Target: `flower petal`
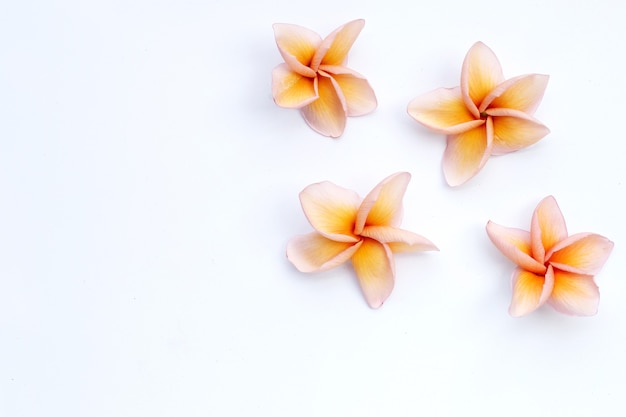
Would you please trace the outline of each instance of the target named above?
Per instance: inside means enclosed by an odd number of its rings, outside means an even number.
[[[291,70],[289,66],[283,63],[274,68],[272,75],[272,92],[275,103],[279,106],[287,108],[300,108],[312,102],[318,98],[317,91],[317,79],[313,78],[305,77]]]
[[[408,114],[418,122],[428,128],[436,132],[450,135],[462,133],[472,129],[485,123],[485,121],[480,119],[475,118],[466,106],[461,95],[460,87],[453,88],[441,88],[419,96],[411,101],[407,108]]]
[[[443,159],[443,170],[447,183],[451,186],[455,186],[463,184],[477,174],[487,161],[490,155],[493,141],[493,125],[490,117],[486,124],[473,129],[466,132],[455,135],[451,135],[447,137],[447,144]]]
[[[489,221],[486,227],[487,234],[495,246],[508,258],[515,263],[521,268],[537,274],[543,275],[546,271],[546,267],[532,258],[531,254],[530,233],[520,229],[512,228],[508,228]]]
[[[339,27],[325,38],[319,46],[311,62],[311,67],[316,71],[319,65],[342,65],[344,62],[350,49],[364,26],[365,22],[362,18],[347,23]]]
[[[548,134],[550,130],[538,121],[522,112],[516,110],[500,109],[489,109],[485,112],[493,117],[494,133],[494,142],[492,152],[493,155],[498,155],[516,151],[534,144]]]
[[[517,269],[513,274],[512,278],[513,296],[509,310],[509,314],[514,317],[520,317],[529,313],[535,310],[545,303],[551,294],[554,283],[554,274],[553,269],[549,266],[544,277],[522,269]]]
[[[564,218],[558,204],[553,196],[548,196],[540,202],[533,213],[530,232],[532,255],[539,263],[545,263],[546,259],[546,253],[556,244],[567,237],[567,230]]]
[[[353,234],[354,225],[358,208],[360,202],[360,198],[355,192],[336,185],[327,181],[307,186],[299,195],[302,207],[306,217],[312,226],[321,234],[330,239],[341,242],[355,242],[360,239]]]
[[[595,315],[597,312],[600,296],[598,288],[594,281],[592,276],[573,273],[559,270],[554,268],[554,287],[548,302],[559,312],[572,315],[585,316]]]
[[[480,116],[479,107],[487,95],[504,79],[501,66],[496,56],[491,49],[481,42],[477,42],[471,47],[466,56],[463,63],[461,75],[461,90],[463,99],[470,112],[478,119]]]
[[[542,100],[549,79],[549,75],[537,74],[530,74],[516,77],[503,82],[490,92],[479,107],[479,111],[484,111],[488,108],[504,108],[518,110],[526,113],[532,115]]]
[[[612,241],[601,235],[590,233],[580,233],[571,236],[554,245],[551,250],[546,253],[546,258],[554,267],[562,270],[580,274],[593,275],[598,273],[610,255],[614,245]]]
[[[292,70],[306,77],[315,77],[315,71],[309,67],[315,53],[322,41],[320,36],[309,29],[297,25],[289,24],[277,23],[273,25],[275,38],[278,48],[282,57]]]
[[[354,231],[355,234],[360,235],[365,226],[399,226],[402,216],[402,200],[411,176],[408,172],[400,172],[387,177],[382,181],[365,197],[358,210]]]
[[[372,112],[377,106],[377,100],[374,91],[368,82],[361,74],[342,66],[337,66],[321,65],[320,70],[329,73],[338,85],[343,95],[346,102],[348,116],[360,116]]]
[[[430,241],[424,237],[415,233],[401,229],[389,226],[365,226],[360,236],[369,237],[383,243],[387,243],[393,253],[406,252],[413,252],[433,250],[439,249]]]
[[[361,242],[339,242],[331,240],[315,232],[296,236],[289,241],[287,247],[287,257],[300,272],[314,272],[326,270],[336,267],[351,258],[361,245]]]
[[[318,94],[319,98],[301,109],[303,117],[312,129],[323,135],[333,137],[339,137],[344,132],[347,117],[345,100],[335,81],[327,74],[320,72],[318,79]]]
[[[395,273],[392,254],[387,245],[378,242],[372,239],[365,238],[361,246],[352,257],[352,262],[364,295],[370,307],[375,308],[380,307],[393,290]]]

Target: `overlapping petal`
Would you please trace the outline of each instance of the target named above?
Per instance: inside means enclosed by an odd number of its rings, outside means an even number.
[[[443,169],[446,180],[449,185],[454,186],[461,185],[471,178],[482,168],[489,158],[493,142],[493,125],[491,120],[487,119],[485,126],[481,126],[459,134],[447,136],[447,144],[443,159]]]
[[[477,42],[469,50],[464,60],[461,73],[461,91],[463,99],[468,109],[476,119],[480,117],[479,107],[487,95],[499,84],[504,80],[502,69],[498,59],[491,49],[481,42]]]
[[[487,234],[492,242],[504,255],[523,269],[534,273],[543,275],[546,271],[544,264],[539,262],[532,257],[531,252],[530,233],[521,229],[505,227],[489,221],[486,227]]]
[[[346,59],[348,53],[365,24],[364,19],[357,19],[341,26],[326,37],[319,46],[311,61],[311,66],[315,71],[321,65],[342,65]]]
[[[529,74],[515,77],[505,81],[492,90],[485,98],[479,108],[480,113],[488,108],[503,108],[517,110],[532,116],[542,99],[549,80],[549,76],[542,74]]]
[[[372,238],[382,243],[387,243],[393,253],[406,252],[414,252],[434,250],[439,250],[430,240],[418,234],[401,229],[389,226],[366,226],[362,231],[361,236]]]
[[[340,242],[329,239],[316,232],[313,232],[308,234],[296,236],[288,242],[287,251],[287,258],[293,263],[296,268],[302,272],[314,272],[327,270],[335,267],[345,262],[352,257],[361,245],[361,241],[357,242]]]
[[[298,73],[293,71],[287,64],[280,64],[272,71],[272,91],[275,103],[279,106],[289,108],[300,108],[318,99],[317,90],[317,78],[313,78],[305,77]]]
[[[514,271],[512,278],[513,295],[509,311],[510,315],[514,317],[520,317],[529,313],[535,310],[547,301],[552,291],[554,284],[554,274],[553,270],[550,266],[544,276],[540,275],[522,269],[518,269]]]
[[[321,65],[320,70],[329,74],[335,81],[345,100],[348,116],[360,116],[372,112],[377,106],[377,100],[374,92],[368,81],[362,75],[343,66],[337,66]]]
[[[382,181],[365,197],[358,210],[354,232],[357,234],[361,234],[365,226],[396,226],[400,223],[402,216],[402,200],[411,176],[408,172],[401,172],[392,175],[386,178]]]
[[[352,257],[353,266],[356,273],[362,290],[368,304],[373,308],[377,308],[381,306],[393,290],[395,278],[394,264],[391,251],[388,246],[373,239],[365,238],[362,244]]]
[[[558,204],[553,196],[548,196],[541,201],[536,208],[532,216],[530,233],[532,253],[533,257],[539,262],[544,263],[546,259],[546,252],[550,250],[556,243],[566,238],[568,234],[564,218]]]
[[[573,273],[554,269],[554,284],[551,296],[548,302],[558,311],[566,314],[582,316],[589,316],[597,313],[600,296],[598,287],[594,281],[592,276]]]
[[[558,268],[562,270],[580,274],[593,275],[599,272],[611,253],[614,245],[612,241],[603,236],[592,233],[579,233],[571,236],[557,243],[546,255],[548,262]]]
[[[495,156],[520,150],[535,143],[544,137],[550,132],[547,127],[535,119],[522,112],[516,110],[502,109],[490,109],[485,112],[493,118],[494,134],[493,147],[491,153]]]
[[[309,67],[315,53],[322,41],[321,37],[316,33],[306,28],[297,25],[280,23],[273,24],[275,38],[280,54],[292,70],[304,76],[311,77],[315,77],[315,71]]]
[[[335,81],[328,75],[320,72],[318,79],[318,99],[305,106],[301,110],[304,118],[311,128],[323,135],[335,138],[341,136],[345,128],[347,115],[345,100]]]

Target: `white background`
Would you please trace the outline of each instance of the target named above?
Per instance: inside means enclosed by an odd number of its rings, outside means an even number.
[[[626,3],[615,1],[432,1],[428,2],[319,0],[205,1],[27,1],[3,2],[0,15],[0,415],[9,417],[72,416],[297,416],[301,417],[398,416],[620,416],[626,414],[626,314],[624,121],[626,84],[624,51]],[[406,114],[406,104],[415,96],[438,87],[458,85],[462,61],[469,47],[480,39],[497,53],[507,77],[535,72],[552,75],[537,116],[552,132],[538,144],[514,154],[492,158],[481,173],[464,186],[452,189],[445,184],[441,170],[444,138],[421,127]],[[284,257],[288,238],[311,230],[298,204],[298,192],[310,183],[329,180],[365,195],[379,180],[399,170],[413,173],[405,198],[404,228],[429,237],[442,251],[396,257],[396,290],[378,311],[367,307],[350,265],[309,276],[298,272]],[[599,313],[591,318],[567,317],[546,307],[520,320],[508,316],[511,264],[492,246],[483,229],[487,221],[528,229],[535,204],[551,193],[559,202],[571,233],[587,231],[605,235],[617,244],[597,279],[602,295]],[[297,111],[278,108],[271,98],[270,73],[281,61],[270,26],[275,22],[296,23],[326,35],[339,25],[363,17],[367,24],[351,50],[349,66],[369,77],[380,104],[373,114],[349,119],[344,136],[334,141],[309,129]]]

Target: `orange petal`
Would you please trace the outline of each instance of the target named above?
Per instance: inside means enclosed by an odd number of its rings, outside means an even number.
[[[496,86],[502,82],[504,78],[502,72],[501,66],[497,58],[491,49],[481,42],[477,42],[471,47],[466,56],[463,63],[461,75],[461,90],[463,99],[470,112],[478,119],[480,116],[479,107],[485,98]]]
[[[546,261],[546,253],[557,243],[567,237],[567,230],[564,218],[558,205],[553,196],[548,196],[541,201],[536,208],[532,217],[530,234],[531,240],[532,255],[538,262],[543,263]]]
[[[311,77],[315,77],[315,71],[309,67],[313,57],[318,47],[322,41],[320,36],[316,33],[306,28],[297,25],[277,23],[273,25],[276,42],[281,55],[292,70],[304,76]]]
[[[526,270],[518,269],[514,272],[512,277],[513,295],[509,311],[510,315],[514,317],[520,317],[529,313],[535,310],[545,303],[551,294],[554,283],[554,274],[552,268],[549,266],[545,276],[538,275]]]
[[[514,262],[521,268],[537,274],[543,275],[546,271],[546,267],[532,258],[531,254],[530,233],[520,229],[504,227],[489,221],[486,227],[487,234],[495,246],[509,259]]]
[[[359,248],[362,242],[338,242],[327,238],[315,232],[296,236],[289,241],[287,247],[287,258],[293,263],[296,268],[302,272],[314,272],[321,271],[333,268],[347,261]]]
[[[459,87],[453,88],[441,88],[419,96],[410,102],[407,109],[409,115],[426,127],[436,132],[450,135],[462,133],[485,123],[485,121],[474,117],[465,104],[461,95],[461,91]]]
[[[356,216],[360,200],[359,196],[355,192],[336,185],[330,182],[327,181],[307,186],[299,195],[302,207],[306,217],[310,223],[319,233],[328,238],[336,241],[345,242],[355,242],[359,240],[353,233]]]
[[[554,268],[554,287],[548,302],[558,311],[566,314],[582,316],[589,316],[597,313],[600,295],[599,290],[594,281],[592,276],[573,273],[559,270]]]
[[[408,172],[401,172],[392,175],[386,178],[382,181],[365,197],[358,210],[354,231],[355,234],[361,234],[365,226],[399,226],[402,216],[402,200],[411,176]]]
[[[504,108],[518,110],[526,113],[532,115],[542,100],[549,79],[549,75],[537,74],[530,74],[513,78],[504,82],[499,85],[485,97],[478,111],[484,111],[488,108]]]
[[[494,142],[492,152],[493,155],[498,155],[516,151],[534,144],[548,134],[550,130],[538,121],[522,112],[516,110],[500,109],[487,109],[486,114],[493,116],[494,134]]]
[[[612,251],[614,245],[612,241],[601,235],[590,233],[579,233],[571,236],[554,245],[546,255],[547,260],[556,268],[566,271],[580,274],[593,275],[598,273],[608,258]]]
[[[361,236],[372,238],[382,243],[388,244],[393,253],[406,252],[414,252],[434,250],[439,250],[431,241],[420,235],[401,229],[389,226],[366,226],[361,233]]]
[[[340,137],[345,128],[347,115],[345,100],[335,81],[327,74],[320,72],[318,79],[318,94],[319,98],[306,106],[301,108],[302,115],[311,128],[323,135],[333,137]]]
[[[318,98],[316,86],[316,78],[311,78],[305,77],[291,70],[287,64],[280,64],[272,71],[272,92],[275,103],[279,106],[289,108],[299,108],[310,103]]]
[[[493,125],[490,117],[486,124],[460,134],[447,136],[447,144],[443,159],[443,170],[447,183],[451,186],[455,186],[463,184],[477,174],[487,161],[490,155],[493,141]]]
[[[348,116],[360,116],[372,112],[377,106],[377,100],[374,91],[366,79],[360,74],[345,67],[339,66],[335,66],[321,65],[320,70],[329,73],[338,85],[346,102]]]
[[[342,65],[344,62],[350,49],[364,26],[365,22],[362,18],[350,22],[338,28],[326,37],[319,46],[311,62],[311,66],[315,71],[321,65]]]
[[[381,306],[393,290],[395,272],[391,250],[386,245],[371,239],[365,238],[361,246],[352,257],[352,262],[364,295],[370,307],[377,308]]]

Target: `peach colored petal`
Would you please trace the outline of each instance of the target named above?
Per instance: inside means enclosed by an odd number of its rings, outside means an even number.
[[[386,178],[377,185],[364,199],[359,207],[356,219],[354,231],[355,234],[361,234],[365,226],[399,226],[402,216],[402,200],[411,176],[408,172],[401,172],[392,175]]]
[[[450,135],[462,133],[477,127],[485,123],[485,121],[480,119],[475,118],[466,106],[461,95],[461,91],[459,87],[453,88],[441,88],[419,96],[411,101],[407,108],[408,114],[418,122],[428,128],[436,132]]]
[[[546,261],[546,253],[557,243],[567,237],[567,230],[564,218],[560,209],[556,201],[553,196],[548,196],[541,201],[536,208],[532,216],[530,233],[531,241],[532,255],[538,262],[543,263]]]
[[[361,246],[352,257],[352,263],[358,278],[363,293],[370,307],[375,308],[380,307],[390,294],[394,286],[394,276],[395,274],[392,253],[388,246],[371,239],[365,238]]]
[[[341,242],[355,242],[359,240],[353,233],[356,216],[360,201],[359,197],[355,192],[326,181],[307,186],[299,195],[302,207],[306,217],[312,226],[321,234],[329,239]]]
[[[330,74],[339,87],[346,101],[347,111],[347,116],[360,116],[372,112],[377,106],[377,100],[374,91],[366,79],[360,74],[345,67],[339,66],[322,65],[319,69]]]
[[[598,288],[594,281],[592,276],[573,273],[559,270],[554,268],[554,287],[548,302],[559,312],[572,315],[585,316],[595,315],[597,313],[600,296]]]
[[[551,265],[562,270],[580,274],[593,275],[598,273],[608,258],[612,251],[614,245],[612,241],[601,235],[590,233],[580,233],[571,236],[559,242],[553,246],[551,250],[546,253],[546,257]]]
[[[553,269],[549,267],[545,276],[538,275],[526,270],[518,269],[513,273],[512,279],[513,295],[509,311],[510,315],[514,317],[521,317],[537,309],[547,301],[552,291],[554,283],[554,274]]]
[[[321,43],[311,61],[311,68],[317,70],[319,65],[342,65],[346,59],[348,53],[353,44],[364,26],[365,22],[362,18],[347,23],[339,27],[325,38]]]
[[[277,45],[282,57],[292,70],[304,76],[311,77],[315,77],[315,71],[309,67],[315,53],[322,41],[320,36],[316,33],[306,28],[297,25],[289,24],[277,23],[273,25],[275,38]]]
[[[361,245],[361,242],[338,242],[327,238],[315,232],[296,236],[289,241],[287,247],[287,258],[293,263],[296,268],[302,272],[314,272],[326,270],[336,267],[351,258]]]
[[[520,76],[507,80],[499,85],[487,95],[479,108],[481,112],[488,108],[507,108],[521,111],[531,115],[535,112],[543,97],[549,79],[549,75],[537,74],[529,74]]]
[[[530,233],[520,229],[512,228],[508,228],[489,221],[486,227],[487,234],[493,243],[504,255],[523,269],[541,275],[545,274],[546,268],[543,264],[538,262],[531,257]]]
[[[477,174],[487,161],[490,155],[493,142],[493,123],[489,117],[485,126],[481,126],[457,135],[451,135],[447,137],[447,145],[444,153],[443,162],[443,170],[447,183],[451,186],[455,186],[463,184]]]
[[[406,252],[414,252],[434,250],[439,250],[433,243],[421,235],[401,229],[389,226],[365,226],[360,236],[369,237],[383,243],[388,244],[393,253]]]
[[[335,81],[328,75],[320,71],[318,79],[318,94],[319,98],[306,106],[301,108],[302,115],[311,128],[323,135],[333,137],[339,137],[343,133],[346,124],[347,114],[345,100]]]
[[[468,109],[478,120],[480,113],[478,109],[485,98],[497,85],[501,83],[504,79],[501,66],[496,56],[491,49],[481,42],[477,42],[469,50],[464,60],[461,73],[461,91],[463,99]]]
[[[305,77],[291,70],[287,64],[280,64],[272,71],[272,92],[275,103],[279,106],[287,108],[300,108],[312,102],[318,98],[317,91],[317,79]]]
[[[492,152],[493,155],[498,155],[516,151],[532,145],[547,135],[550,131],[547,127],[539,122],[535,119],[521,112],[513,110],[497,109],[489,109],[485,112],[493,117],[494,131],[494,140]]]

